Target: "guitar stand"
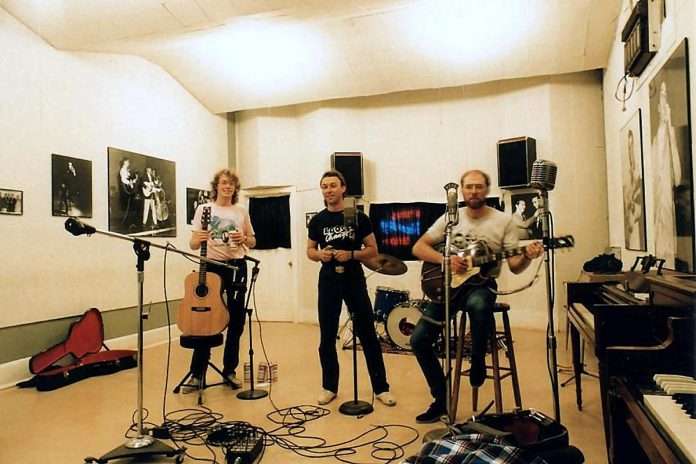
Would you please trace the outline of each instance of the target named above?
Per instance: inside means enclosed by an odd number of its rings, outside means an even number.
[[[206,381],[206,375],[204,375],[196,390],[198,395],[198,399],[197,404],[202,406],[203,402],[203,391],[208,388],[216,386],[228,384],[229,382],[225,377],[221,370],[214,364],[209,361],[208,366],[218,373],[222,379],[222,381],[217,383],[209,384]],[[182,387],[186,386],[186,382],[190,379],[194,379],[193,374],[190,370],[176,386],[173,390],[173,393],[178,394]]]

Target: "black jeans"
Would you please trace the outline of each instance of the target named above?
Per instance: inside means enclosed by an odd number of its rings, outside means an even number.
[[[350,272],[339,274],[329,268],[321,271],[319,276],[318,291],[318,314],[320,329],[320,335],[319,356],[322,369],[322,387],[337,394],[339,381],[339,365],[336,347],[336,339],[338,332],[339,320],[343,300],[354,318],[353,327],[362,347],[367,365],[373,391],[378,394],[389,390],[381,347],[376,335],[372,307],[368,294],[364,275]]]
[[[236,374],[236,369],[239,363],[239,353],[240,339],[244,330],[246,313],[244,306],[247,282],[247,262],[241,259],[227,261],[227,263],[239,268],[235,276],[232,270],[212,264],[207,264],[207,271],[220,275],[222,282],[222,291],[226,297],[226,306],[230,315],[230,321],[228,326],[223,355],[223,375]],[[203,378],[205,374],[210,357],[210,348],[196,348],[193,352],[190,368],[192,375],[197,378]]]
[[[435,351],[434,346],[443,330],[441,326],[428,321],[426,318],[441,322],[445,320],[445,303],[430,302],[426,307],[423,314],[425,317],[421,318],[417,324],[411,337],[411,346],[427,382],[434,400],[444,405],[446,397],[446,378]],[[471,287],[471,289],[462,288],[451,302],[451,319],[455,316],[458,310],[463,310],[470,319],[470,329],[472,341],[472,357],[485,356],[490,328],[489,327],[496,297],[495,293],[486,287]],[[466,319],[462,317],[462,324],[466,324]]]

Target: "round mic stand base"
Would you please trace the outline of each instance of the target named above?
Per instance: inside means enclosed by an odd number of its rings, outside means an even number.
[[[268,396],[268,392],[264,390],[250,389],[237,394],[237,398],[244,400],[254,400],[263,398]]]
[[[341,404],[339,408],[339,412],[345,415],[355,416],[368,414],[374,412],[373,406],[369,403],[364,401],[358,400],[353,400]]]

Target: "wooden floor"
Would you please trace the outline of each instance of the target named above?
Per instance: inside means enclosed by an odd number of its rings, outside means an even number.
[[[88,456],[99,457],[126,442],[125,436],[137,405],[137,368],[106,376],[88,379],[52,392],[12,388],[0,391],[0,409],[2,416],[2,432],[0,436],[0,463],[80,463]],[[279,428],[266,417],[276,409],[315,405],[321,384],[317,351],[318,327],[314,325],[283,323],[263,323],[261,329],[265,351],[270,361],[277,363],[279,380],[273,384],[270,398],[242,401],[227,387],[217,386],[205,390],[204,405],[219,416],[220,421],[246,421],[269,432]],[[418,451],[425,433],[440,427],[436,424],[424,425],[415,423],[414,417],[425,410],[431,401],[425,382],[412,355],[384,354],[391,390],[398,399],[398,406],[390,408],[376,401],[373,413],[360,418],[343,415],[337,411],[342,402],[353,400],[351,350],[339,350],[342,372],[338,399],[328,405],[329,414],[308,423],[302,435],[323,438],[327,447],[357,437],[379,425],[388,426],[385,441],[405,445],[403,451],[407,457]],[[163,424],[163,410],[173,418],[195,417],[203,420],[207,415],[197,412],[196,394],[173,394],[172,389],[186,373],[191,351],[179,347],[177,339],[171,345],[171,361],[167,372],[168,345],[146,348],[144,356],[144,405],[150,412],[145,422]],[[584,411],[577,411],[572,383],[560,390],[561,421],[569,429],[570,441],[584,453],[587,464],[606,463],[598,380],[583,376],[584,396]],[[513,329],[524,408],[534,408],[553,417],[552,396],[546,366],[545,332]],[[266,448],[262,462],[281,463],[301,463],[318,461],[274,445]],[[209,459],[225,462],[220,448],[188,445],[186,462],[194,462],[190,456]],[[362,354],[358,352],[359,399],[368,401],[372,399]],[[461,394],[458,423],[471,415],[471,390],[465,377]],[[345,460],[364,463],[378,462],[369,446],[364,446]],[[560,367],[569,365],[570,354],[565,348],[565,337],[560,334],[558,355]],[[259,326],[254,324],[255,365],[265,357],[259,338]],[[515,406],[509,381],[505,379],[503,396],[506,412]],[[481,389],[481,404],[485,405],[493,398],[490,379]],[[383,436],[382,428],[356,441],[362,443]],[[318,440],[287,437],[299,445],[317,444]],[[248,343],[243,343],[241,358],[248,361]],[[221,347],[213,351],[213,362],[221,360]],[[208,382],[215,382],[217,374],[209,370]],[[318,462],[337,462],[336,457],[326,457]],[[163,457],[149,462],[174,462]],[[566,380],[570,374],[561,372],[560,381]]]

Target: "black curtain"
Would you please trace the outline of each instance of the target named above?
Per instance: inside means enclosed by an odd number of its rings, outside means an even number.
[[[403,260],[418,260],[411,254],[411,249],[418,239],[434,222],[440,216],[445,212],[446,204],[436,203],[415,202],[411,203],[370,204],[369,214],[380,253],[385,253]]]
[[[256,249],[291,248],[289,194],[284,196],[266,197],[251,197],[249,200],[249,211],[251,222],[255,232],[256,242]]]

